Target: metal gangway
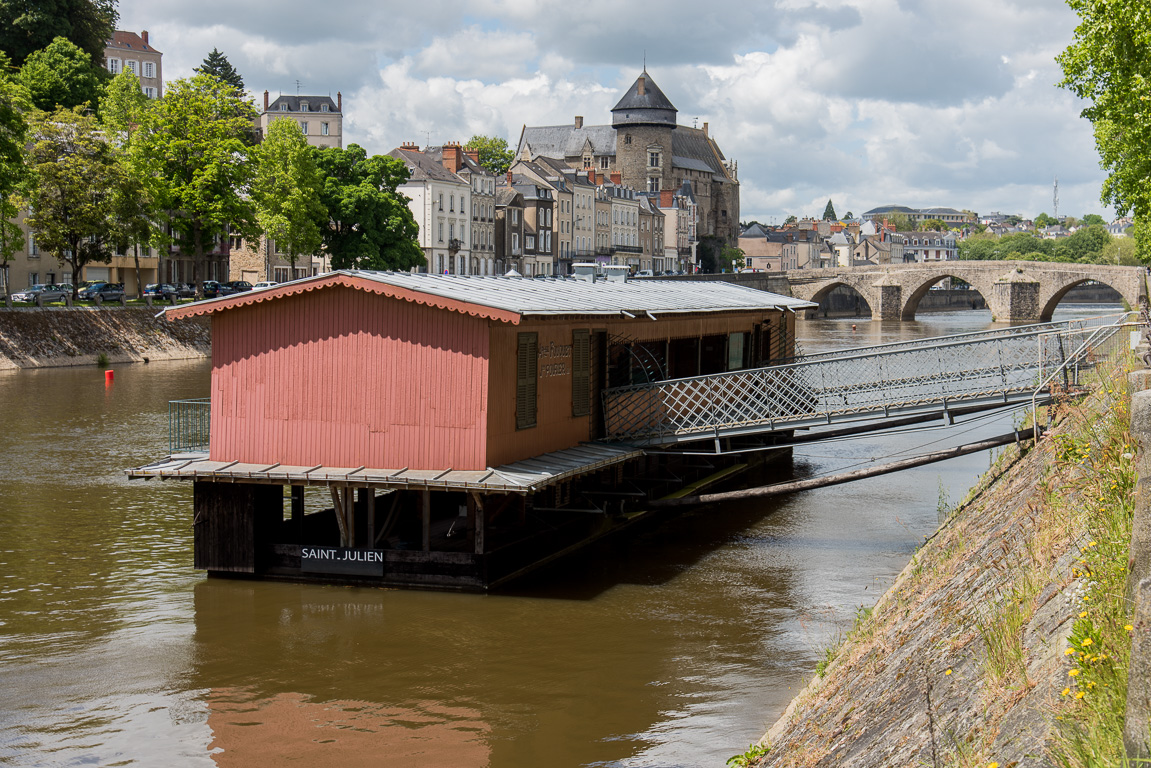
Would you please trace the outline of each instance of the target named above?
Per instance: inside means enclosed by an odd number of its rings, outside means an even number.
[[[1030,325],[812,354],[765,367],[607,389],[603,397],[607,439],[645,446],[667,446],[692,441],[756,435],[846,423],[935,414],[945,418],[951,412],[1049,403],[1058,393],[1078,390],[1101,361],[1127,348],[1128,331],[1137,327],[1135,312],[1070,321]]]

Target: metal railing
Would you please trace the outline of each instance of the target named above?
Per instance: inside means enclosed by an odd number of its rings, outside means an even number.
[[[1061,323],[935,338],[823,354],[781,365],[611,389],[603,392],[607,438],[653,445],[817,426],[902,413],[942,412],[964,405],[1023,404],[1032,402],[1037,387],[1059,370],[1061,387],[1078,386],[1080,376],[1098,363],[1100,351],[1125,326],[1113,316],[1109,324]]]
[[[210,398],[192,399],[169,401],[169,454],[207,452],[209,448],[210,426]]]

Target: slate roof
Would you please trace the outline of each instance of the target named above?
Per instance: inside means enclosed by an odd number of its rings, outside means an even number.
[[[457,173],[472,173],[484,177],[494,177],[493,173],[464,153],[461,147],[461,170]],[[423,154],[431,158],[436,162],[442,164],[443,147],[426,147]]]
[[[269,106],[267,112],[274,112],[281,111],[280,104],[286,104],[289,112],[302,112],[301,103],[307,102],[309,113],[322,113],[321,105],[327,103],[329,113],[339,114],[336,102],[329,96],[289,95],[279,95]]]
[[[617,104],[613,107],[612,112],[624,110],[651,109],[678,111],[646,71],[645,69]],[[644,94],[639,94],[639,87],[641,79],[644,83]]]
[[[590,141],[595,156],[614,156],[616,152],[616,130],[610,125],[588,126],[576,128],[572,125],[525,127],[517,151],[517,156],[523,149],[525,144],[530,147],[533,154],[556,158],[581,157],[585,141]]]
[[[398,148],[393,150],[388,154],[406,163],[411,172],[411,181],[417,182],[424,181],[437,181],[461,184],[468,184],[462,178],[446,169],[438,160],[422,152]]]
[[[152,53],[162,53],[150,45],[145,43],[140,35],[134,32],[129,31],[115,30],[111,38],[106,43],[106,47],[120,49],[140,51],[144,51]]]

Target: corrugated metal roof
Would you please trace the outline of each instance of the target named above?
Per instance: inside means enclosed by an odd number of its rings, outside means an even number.
[[[623,312],[659,314],[732,311],[771,308],[799,309],[817,306],[810,302],[742,286],[719,282],[669,281],[651,280],[618,282],[600,281],[593,283],[567,278],[527,279],[517,278],[354,271],[351,275],[449,299],[510,311],[521,315],[616,314]]]
[[[517,322],[516,316],[650,314],[654,316],[704,312],[725,312],[764,309],[788,309],[793,311],[818,306],[810,302],[739,285],[713,281],[649,280],[591,283],[570,278],[527,279],[514,277],[419,274],[351,270],[304,278],[261,291],[247,292],[164,310],[173,317],[186,317],[248,305],[336,285],[342,285],[385,293],[398,292],[403,298],[456,311],[465,311],[499,320]]]
[[[362,467],[315,467],[256,464],[208,460],[207,454],[181,454],[126,471],[128,478],[198,479],[219,482],[242,482],[271,484],[304,483],[312,485],[349,485],[364,487],[399,489],[474,490],[526,493],[537,491],[561,480],[588,473],[643,455],[644,450],[621,444],[583,443],[578,446],[498,467],[471,471],[451,470],[366,469]]]

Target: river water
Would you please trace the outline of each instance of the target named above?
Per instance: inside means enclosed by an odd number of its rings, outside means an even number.
[[[167,401],[207,395],[210,366],[204,361],[119,366],[111,387],[95,368],[23,371],[0,378],[0,764],[28,766],[305,766],[717,766],[760,736],[810,675],[823,647],[849,628],[856,608],[874,602],[937,523],[941,497],[954,503],[989,464],[985,454],[765,502],[698,510],[634,537],[609,543],[539,575],[510,593],[481,596],[207,579],[192,568],[191,489],[186,483],[127,481],[122,470],[166,455]],[[898,454],[910,455],[1003,432],[1010,416],[938,430],[804,447],[794,454],[797,473],[823,474]],[[807,352],[988,328],[987,311],[929,314],[913,324],[823,319],[800,324],[799,338]],[[1116,311],[1116,307],[1074,305],[1055,319]]]

